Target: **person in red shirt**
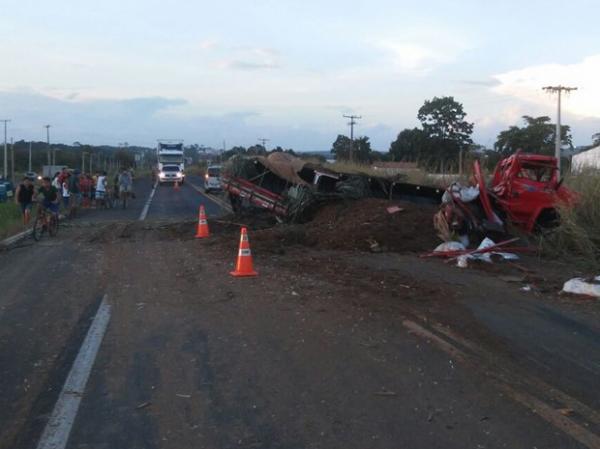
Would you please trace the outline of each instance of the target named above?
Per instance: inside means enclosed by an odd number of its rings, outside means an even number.
[[[82,202],[82,206],[86,208],[89,207],[90,203],[90,180],[89,182],[88,177],[85,173],[80,176],[80,188],[82,195],[83,200]]]
[[[68,181],[69,173],[67,169],[67,167],[63,167],[62,170],[59,175],[58,178],[59,185],[62,187],[64,183]]]

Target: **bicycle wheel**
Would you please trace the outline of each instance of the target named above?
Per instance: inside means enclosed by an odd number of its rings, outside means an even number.
[[[34,239],[34,240],[39,241],[45,231],[46,226],[45,225],[44,221],[45,221],[43,216],[42,216],[37,215],[35,219],[32,230],[32,235]]]
[[[52,237],[56,236],[58,232],[59,222],[57,215],[53,214],[50,219],[48,229],[49,235]]]

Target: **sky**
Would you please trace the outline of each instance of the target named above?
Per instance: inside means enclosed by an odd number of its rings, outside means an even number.
[[[600,1],[572,0],[567,4],[553,0],[454,1],[344,0],[163,1],[151,0],[55,1],[0,0],[0,119],[10,118],[8,139],[46,140],[45,124],[51,124],[51,141],[67,143],[155,145],[158,138],[174,138],[214,147],[250,146],[267,137],[269,147],[281,146],[302,151],[328,150],[338,134],[349,134],[345,113],[361,115],[354,134],[369,136],[375,150],[386,151],[401,129],[418,126],[417,111],[425,100],[438,96],[452,96],[464,105],[468,120],[475,123],[473,139],[491,148],[499,131],[520,123],[522,115],[556,115],[556,98],[542,91],[541,86],[561,84],[580,88],[563,100],[563,123],[571,126],[575,146],[590,144],[592,134],[600,131]]]

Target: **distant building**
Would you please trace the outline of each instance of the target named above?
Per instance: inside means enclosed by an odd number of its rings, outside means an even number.
[[[573,156],[571,160],[571,171],[574,173],[578,173],[586,169],[593,169],[600,170],[600,146],[598,146],[585,151],[581,152]]]

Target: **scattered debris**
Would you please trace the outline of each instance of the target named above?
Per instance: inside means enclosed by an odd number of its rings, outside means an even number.
[[[187,394],[176,394],[177,397],[184,398],[188,399],[191,398],[191,395]]]
[[[479,245],[476,252],[470,255],[470,257],[475,259],[482,260],[491,264],[492,260],[490,256],[495,255],[500,257],[504,260],[516,260],[520,258],[514,253],[501,252],[493,251],[484,251],[492,248],[497,247],[496,243],[492,240],[486,237]]]
[[[591,297],[600,298],[600,276],[597,276],[591,280],[587,280],[583,278],[575,278],[571,279],[564,284],[562,292],[587,296]]]
[[[375,392],[374,395],[379,396],[390,397],[397,396],[397,393],[392,391],[382,390],[383,391]]]
[[[574,410],[569,408],[560,408],[562,409],[558,409],[559,413],[560,413],[564,416],[571,416],[574,414]]]
[[[468,266],[468,256],[466,255],[462,255],[457,258],[457,266],[460,268],[467,268]]]
[[[153,404],[149,401],[141,403],[137,407],[136,405],[136,409],[143,409]]]
[[[398,206],[389,206],[391,207],[387,207],[387,209],[386,209],[389,214],[392,214],[403,211],[404,209]]]
[[[466,251],[466,247],[460,242],[454,241],[449,241],[441,244],[437,246],[434,250],[434,252],[446,253],[450,252],[459,251]]]
[[[520,239],[516,237],[497,243],[493,242],[490,238],[485,238],[476,249],[470,250],[466,249],[462,243],[458,242],[446,242],[438,246],[433,252],[425,253],[420,257],[446,257],[452,259],[462,256],[466,256],[470,259],[482,260],[487,262],[491,262],[491,255],[496,255],[508,260],[512,260],[519,257],[515,254],[495,250],[501,248],[516,251],[528,251],[530,248],[518,247],[509,247],[508,245]]]

